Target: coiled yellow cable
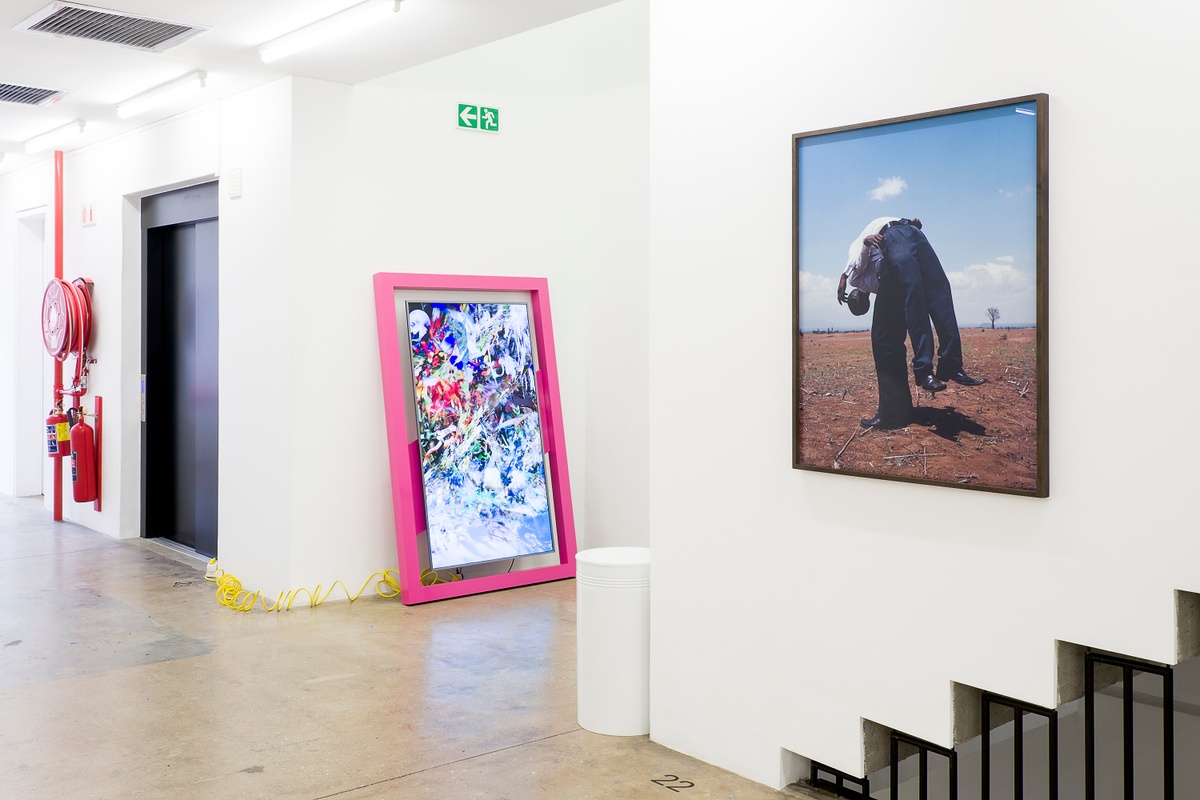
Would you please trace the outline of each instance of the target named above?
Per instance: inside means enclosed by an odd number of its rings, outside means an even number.
[[[323,585],[319,584],[312,590],[301,588],[289,591],[281,591],[274,602],[269,602],[261,592],[251,592],[244,590],[242,583],[235,577],[216,567],[216,558],[209,561],[206,580],[216,583],[216,598],[220,604],[232,609],[245,612],[253,610],[259,603],[266,612],[289,610],[301,594],[309,596],[308,607],[315,608],[326,600],[337,586],[341,585],[350,603],[354,602],[376,578],[375,585],[376,594],[386,599],[401,596],[398,570],[390,569],[373,573],[364,583],[357,593],[351,595],[347,586],[340,580],[335,581],[322,595]],[[461,580],[461,575],[450,574],[446,579],[436,571],[427,569],[420,574],[421,585],[426,586]]]

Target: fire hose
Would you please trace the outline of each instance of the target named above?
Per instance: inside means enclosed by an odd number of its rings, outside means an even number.
[[[78,397],[86,394],[88,369],[91,360],[87,354],[92,332],[92,316],[91,283],[80,277],[69,283],[54,277],[48,284],[45,291],[42,308],[42,324],[43,340],[48,353],[62,363],[73,353],[77,358],[74,381],[69,389],[65,388],[61,393]]]

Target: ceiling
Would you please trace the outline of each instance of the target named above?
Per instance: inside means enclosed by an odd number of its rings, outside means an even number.
[[[94,7],[210,29],[164,52],[154,53],[97,42],[14,29],[22,21],[49,5],[52,0],[1,0],[0,5],[0,82],[68,91],[58,102],[38,107],[0,101],[0,175],[51,158],[51,151],[27,156],[23,141],[77,119],[87,120],[86,130],[68,148],[79,148],[290,74],[353,85],[617,2],[607,0],[404,0],[400,10],[385,21],[331,43],[263,65],[256,50],[264,43],[356,4],[360,0],[114,0]],[[207,87],[195,97],[124,120],[117,118],[116,104],[195,70],[207,71]]]

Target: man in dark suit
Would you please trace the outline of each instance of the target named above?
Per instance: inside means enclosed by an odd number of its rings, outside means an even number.
[[[861,420],[863,427],[895,428],[906,426],[912,419],[912,401],[907,379],[904,338],[907,331],[913,350],[912,369],[918,388],[931,392],[944,391],[947,379],[966,386],[979,386],[987,379],[971,377],[964,371],[960,336],[949,282],[937,256],[921,229],[918,219],[895,219],[885,223],[877,232],[863,236],[863,261],[867,259],[870,248],[878,248],[883,260],[877,257],[879,284],[872,323],[872,348],[879,384],[880,407],[875,417]],[[938,336],[936,376],[933,367],[933,330]],[[839,288],[839,301],[842,295],[844,282]]]

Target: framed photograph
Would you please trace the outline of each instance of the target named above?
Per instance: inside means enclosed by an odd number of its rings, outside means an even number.
[[[402,602],[409,604],[574,576],[575,540],[563,440],[547,289],[544,279],[507,278],[380,273],[374,276],[397,537],[402,576]]]
[[[795,468],[1047,498],[1048,494],[1047,362],[1048,96],[1040,94],[794,135],[793,140],[793,464]]]

